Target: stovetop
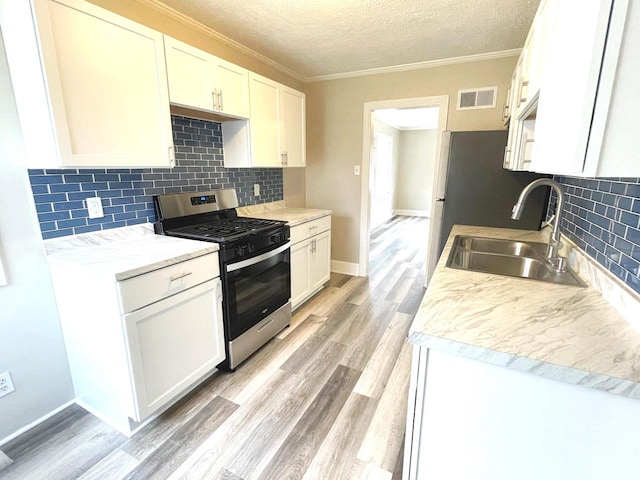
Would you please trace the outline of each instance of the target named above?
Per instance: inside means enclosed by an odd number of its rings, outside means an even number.
[[[232,218],[224,218],[205,223],[184,226],[171,229],[167,233],[177,234],[181,236],[186,236],[190,238],[199,239],[221,243],[228,242],[249,235],[263,232],[272,228],[282,226],[285,222],[244,217],[234,217]]]

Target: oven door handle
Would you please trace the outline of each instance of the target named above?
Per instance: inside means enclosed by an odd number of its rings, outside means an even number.
[[[288,242],[281,246],[276,249],[246,260],[230,264],[226,266],[226,272],[232,272],[248,266],[254,265],[277,255],[290,248],[292,242]]]

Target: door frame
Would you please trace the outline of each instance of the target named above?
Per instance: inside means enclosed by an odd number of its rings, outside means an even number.
[[[436,146],[436,160],[440,155],[440,145],[442,132],[446,130],[447,124],[449,104],[449,94],[439,96],[419,97],[400,99],[365,102],[363,120],[363,149],[362,154],[361,189],[360,235],[358,275],[365,278],[368,274],[368,270],[370,239],[370,213],[371,195],[369,182],[370,164],[370,153],[373,140],[373,112],[377,110],[395,108],[401,109],[410,108],[439,107],[438,132]]]

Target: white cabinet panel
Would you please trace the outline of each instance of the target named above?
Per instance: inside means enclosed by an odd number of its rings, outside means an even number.
[[[248,72],[247,70],[194,47],[165,35],[164,37],[170,98],[171,103],[177,105],[204,111],[245,118],[249,116]]]
[[[225,145],[224,162],[226,167],[305,167],[306,157],[305,104],[305,95],[260,75],[250,72],[249,81],[250,121],[239,121],[223,122],[222,126],[223,140]]]
[[[215,87],[220,91],[220,95],[218,105],[218,111],[227,115],[231,115],[246,118],[250,117],[248,70],[218,58],[214,57],[214,69]]]
[[[281,99],[282,105],[281,109],[282,113],[281,130],[281,150],[284,156],[285,166],[290,167],[302,167],[306,165],[305,125],[305,94],[301,92],[282,86],[282,92]]]
[[[297,306],[303,302],[306,296],[311,289],[310,271],[309,267],[310,263],[310,241],[307,239],[296,244],[291,247],[291,302],[293,306]]]
[[[124,321],[136,407],[134,420],[141,421],[157,410],[193,383],[212,370],[225,358],[221,303],[221,284],[218,278],[124,316]],[[210,312],[215,312],[212,319]]]
[[[280,110],[280,89],[278,83],[256,74],[250,73],[250,99],[251,117],[250,121],[251,143],[251,167],[282,167],[283,163],[280,153],[280,128],[279,124]]]
[[[115,273],[92,267],[76,266],[67,262],[51,262],[51,270],[77,403],[129,436],[143,421],[163,410],[207,375],[225,358],[222,313],[221,284],[218,276],[218,252],[174,264],[122,281],[116,281]]]
[[[218,253],[211,253],[169,266],[119,282],[118,289],[122,313],[128,313],[168,297],[199,284],[211,278],[219,276]]]
[[[331,216],[326,216],[291,227],[290,239],[292,243],[291,252],[291,277],[292,307],[295,311],[302,303],[319,291],[330,278],[331,248]]]
[[[414,346],[403,478],[410,480],[429,479],[448,479],[537,480],[541,479],[620,480],[635,478],[640,467],[636,433],[640,427],[640,402],[617,395],[565,383],[514,370],[421,347]],[[464,460],[460,461],[460,452],[464,452]]]
[[[322,287],[330,278],[330,248],[331,238],[330,231],[327,231],[312,238],[310,267],[311,289],[315,290]]]
[[[57,167],[172,166],[174,159],[162,34],[81,0],[35,0],[31,3],[2,0],[0,4],[0,18],[30,167]]]
[[[209,54],[191,46],[167,36],[164,37],[168,77],[169,93],[170,102],[178,105],[206,110],[213,110],[213,81]]]
[[[589,0],[580,4],[579,21],[576,21],[576,8],[574,4],[557,0],[551,2],[549,42],[551,48],[547,49],[536,117],[535,134],[532,156],[531,169],[540,172],[579,174],[583,171],[585,158],[608,24],[611,0],[603,1]]]
[[[541,4],[515,71],[512,91],[522,91],[516,106],[505,110],[505,119],[510,121],[509,141],[505,154],[505,168],[546,173],[594,177],[634,177],[640,175],[640,162],[635,161],[635,153],[640,146],[633,128],[638,102],[637,80],[640,75],[640,63],[633,47],[640,36],[640,6],[627,0],[588,0],[581,3],[579,13],[573,3],[556,0],[543,0]]]

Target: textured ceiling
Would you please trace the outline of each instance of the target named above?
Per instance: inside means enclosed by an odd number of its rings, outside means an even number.
[[[521,48],[533,19],[539,0],[158,0],[159,2],[195,20],[254,51],[307,78],[452,58]]]

